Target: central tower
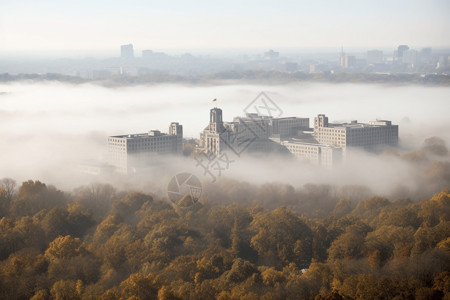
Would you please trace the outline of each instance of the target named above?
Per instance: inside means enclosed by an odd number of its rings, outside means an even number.
[[[221,109],[216,107],[210,110],[210,118],[209,129],[211,132],[220,133],[224,131],[224,127],[222,117],[222,111]]]

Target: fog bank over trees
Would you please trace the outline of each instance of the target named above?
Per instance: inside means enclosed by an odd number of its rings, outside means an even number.
[[[242,157],[237,160],[222,174],[223,178],[232,178],[255,185],[276,182],[299,188],[306,184],[327,184],[339,187],[347,185],[363,185],[376,194],[388,195],[400,191],[417,199],[430,196],[442,187],[441,180],[445,181],[445,165],[449,160],[448,153],[431,150],[439,140],[443,149],[450,145],[450,120],[447,114],[449,88],[443,87],[366,85],[360,84],[295,84],[263,86],[243,84],[239,85],[199,86],[166,84],[115,88],[107,88],[90,84],[74,85],[53,82],[13,83],[0,85],[0,127],[4,136],[0,152],[0,177],[11,177],[20,182],[30,179],[39,180],[70,190],[79,185],[97,181],[118,184],[124,182],[147,192],[165,191],[168,182],[173,175],[186,171],[196,174],[204,183],[210,180],[192,159],[180,157],[163,160],[138,177],[130,179],[88,176],[75,172],[78,165],[85,160],[106,161],[106,138],[110,135],[146,132],[155,128],[167,133],[169,122],[176,121],[183,125],[185,137],[198,138],[201,131],[209,123],[209,109],[215,106],[222,107],[225,121],[231,121],[234,116],[243,116],[245,107],[263,90],[283,111],[283,116],[313,117],[320,113],[328,114],[330,121],[347,121],[356,119],[360,122],[366,122],[378,118],[387,119],[400,126],[400,143],[398,151],[385,153],[381,156],[362,152],[353,153],[345,165],[332,170],[324,170],[299,162],[272,157]],[[434,181],[436,188],[423,188],[430,178],[440,178]]]

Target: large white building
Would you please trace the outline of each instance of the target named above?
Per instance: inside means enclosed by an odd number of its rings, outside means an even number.
[[[108,163],[115,167],[115,172],[126,174],[131,174],[137,169],[146,165],[155,159],[155,155],[168,154],[174,154],[178,155],[182,153],[183,129],[179,123],[171,122],[169,129],[169,134],[162,133],[158,130],[152,130],[147,133],[112,136],[108,137]]]
[[[376,150],[377,147],[384,146],[397,146],[398,142],[398,125],[392,125],[391,121],[382,120],[372,121],[368,123],[359,123],[356,121],[352,121],[349,123],[343,123],[333,124],[328,122],[328,118],[324,114],[320,114],[314,118],[314,137],[319,143],[333,146],[344,147],[361,147],[367,150]]]
[[[343,147],[336,147],[322,144],[314,143],[310,143],[301,141],[297,141],[294,139],[285,141],[281,141],[281,144],[287,148],[291,154],[300,160],[306,161],[314,165],[321,166],[327,168],[331,168],[342,161],[343,157]]]

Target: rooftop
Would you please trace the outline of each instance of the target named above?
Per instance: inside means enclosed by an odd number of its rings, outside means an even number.
[[[163,133],[162,133],[158,130],[152,130],[147,133],[129,134],[122,135],[110,136],[112,138],[121,138],[132,139],[145,138],[162,136],[166,136],[169,134]]]
[[[372,127],[374,128],[379,127],[392,126],[391,121],[382,120],[378,120],[376,121],[371,121],[368,123],[358,123],[355,121],[353,121],[349,123],[330,123],[329,122],[328,127],[335,128],[347,128],[345,127],[352,128],[367,128]]]

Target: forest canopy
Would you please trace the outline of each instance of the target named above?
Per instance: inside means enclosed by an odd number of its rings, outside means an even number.
[[[245,183],[240,183],[253,191],[246,201],[240,201],[232,182],[222,188],[216,199],[204,199],[190,209],[180,209],[165,199],[135,191],[120,191],[108,184],[97,183],[80,187],[69,193],[39,181],[30,180],[17,185],[13,179],[0,179],[0,298],[5,299],[310,299],[441,299],[450,295],[450,189],[445,189],[422,201],[414,202],[406,198],[390,199],[374,196],[367,197],[362,187],[347,187],[347,197],[339,198],[325,192],[328,187],[309,185],[298,191],[289,185],[271,184],[250,187]],[[220,197],[235,200],[220,203]]]

